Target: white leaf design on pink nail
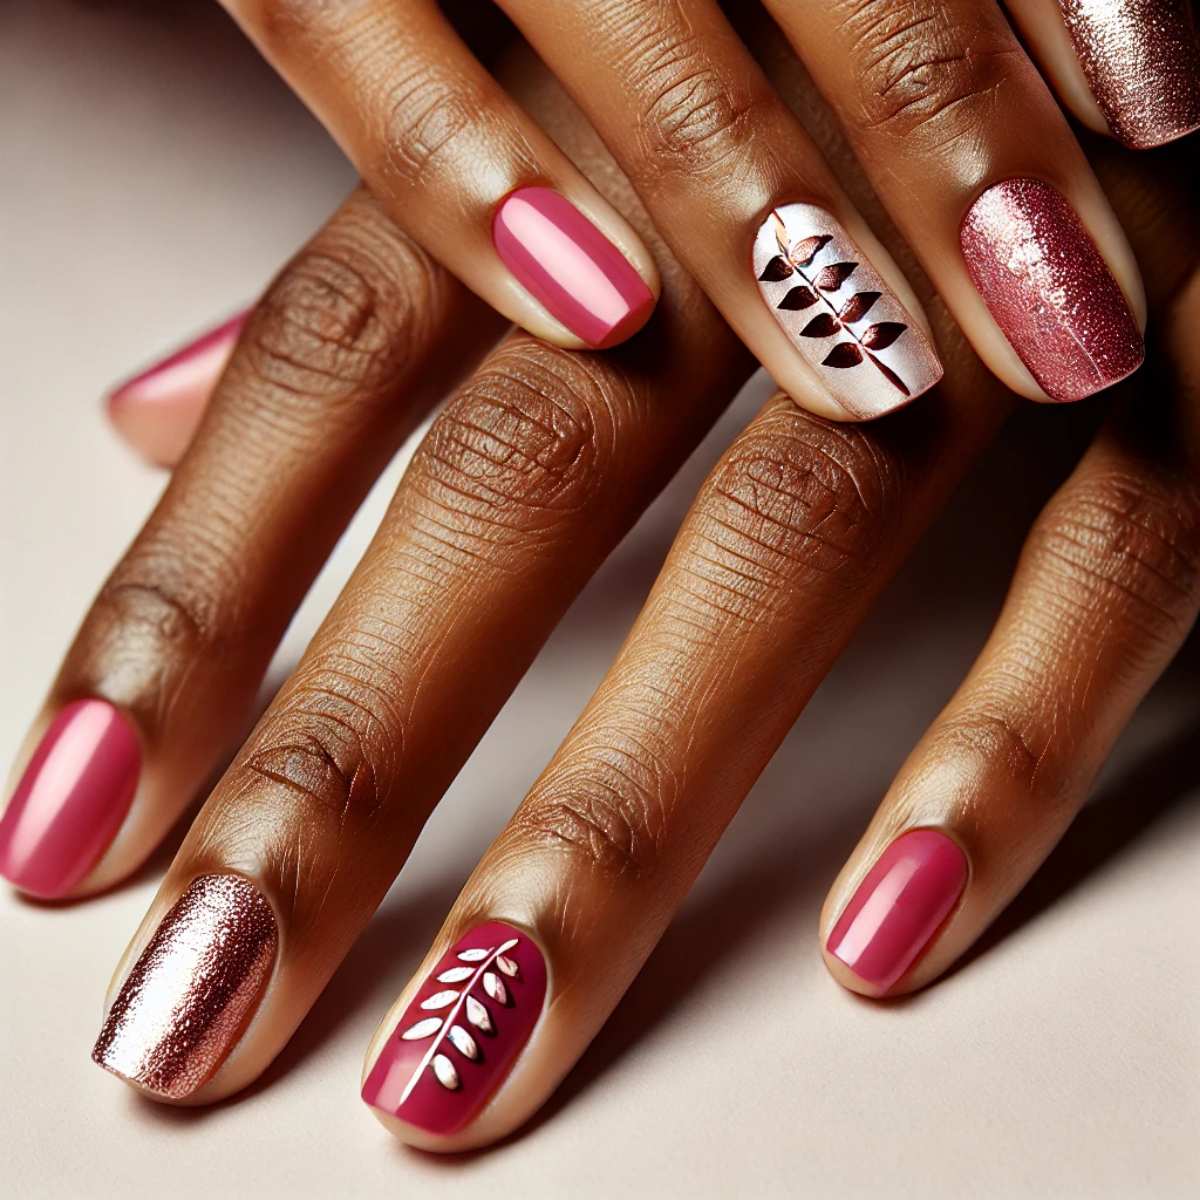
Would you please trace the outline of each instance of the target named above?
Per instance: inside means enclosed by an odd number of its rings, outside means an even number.
[[[404,1041],[422,1040],[431,1036],[442,1028],[443,1022],[442,1018],[432,1017],[421,1020],[400,1035]]]
[[[449,1058],[441,1054],[436,1054],[432,1060],[432,1068],[439,1083],[448,1090],[458,1090],[460,1086],[460,1081],[458,1073],[454,1065]]]
[[[466,1003],[466,1014],[469,1022],[484,1033],[494,1033],[494,1027],[491,1021],[488,1011],[485,1006],[473,997],[468,996]]]
[[[503,974],[511,978],[516,978],[519,974],[519,968],[515,961],[503,955],[499,955],[496,960],[496,965]]]
[[[508,999],[508,993],[502,980],[491,971],[484,973],[482,981],[485,993],[492,999],[502,1005],[507,1005]]]
[[[459,998],[460,992],[453,990],[445,990],[435,993],[422,1002],[420,1007],[427,1011],[438,1011],[448,1007]]]
[[[461,961],[468,962],[479,962],[486,958],[492,952],[491,948],[470,948],[459,953],[457,956]]]
[[[449,1039],[456,1049],[468,1059],[473,1061],[479,1058],[479,1049],[475,1040],[462,1026],[454,1025],[448,1032]]]
[[[463,967],[453,967],[443,972],[437,976],[438,982],[450,984],[462,982],[469,978],[475,973],[473,968],[465,966]]]

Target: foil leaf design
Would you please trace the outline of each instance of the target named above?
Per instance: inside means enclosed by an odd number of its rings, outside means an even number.
[[[837,262],[821,268],[813,281],[815,287],[824,292],[837,291],[857,267],[858,263],[846,262]]]
[[[841,327],[835,317],[829,313],[821,313],[811,319],[801,330],[801,336],[812,338],[827,338],[837,333]]]
[[[446,1056],[442,1054],[435,1054],[432,1060],[432,1069],[439,1084],[448,1090],[458,1090],[461,1085],[459,1074],[452,1061]]]
[[[786,257],[780,255],[774,257],[767,263],[759,277],[759,281],[777,282],[787,278],[793,274],[793,270]]]
[[[419,1021],[400,1034],[401,1038],[406,1041],[421,1040],[430,1037],[441,1029],[443,1025],[443,1019],[436,1017],[430,1017]]]
[[[884,349],[893,344],[907,327],[903,323],[893,322],[882,322],[870,325],[860,339],[863,346],[877,350]]]
[[[801,267],[806,267],[810,265],[815,257],[832,239],[831,235],[825,234],[806,237],[795,243],[791,248],[789,256],[792,262]]]
[[[834,368],[848,368],[856,366],[862,361],[863,355],[859,347],[851,342],[843,342],[835,346],[822,362],[822,365]]]
[[[866,315],[880,297],[881,293],[877,291],[861,291],[855,293],[846,303],[838,315],[841,321],[848,324],[856,322]]]
[[[803,309],[809,307],[817,302],[817,297],[809,286],[799,285],[790,289],[776,306],[779,309],[791,311]]]

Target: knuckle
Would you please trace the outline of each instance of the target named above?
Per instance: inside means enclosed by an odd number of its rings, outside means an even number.
[[[478,129],[484,113],[489,111],[487,100],[464,79],[453,77],[437,61],[416,62],[390,87],[384,102],[378,168],[381,173],[410,187],[427,181],[429,172],[438,168],[441,160],[471,131]]]
[[[1192,620],[1195,598],[1200,591],[1200,498],[1191,485],[1171,486],[1116,470],[1100,471],[1065,488],[1034,529],[1031,546],[1048,565],[1056,596],[1077,612],[1081,609],[1109,625],[1117,614],[1132,622],[1142,638],[1155,645],[1161,638],[1176,638],[1185,633]]]
[[[896,465],[868,437],[853,427],[828,424],[779,405],[752,423],[731,447],[714,472],[696,509],[697,543],[685,561],[689,574],[701,587],[691,591],[723,614],[736,613],[744,619],[757,619],[791,603],[795,595],[816,580],[847,573],[847,584],[869,567],[877,552],[900,485]]]
[[[1017,794],[1036,795],[1040,803],[1049,803],[1068,792],[1066,775],[1075,759],[1069,749],[1057,743],[1050,731],[1058,728],[1055,721],[1029,707],[1011,703],[998,695],[977,697],[970,710],[944,717],[938,728],[938,762],[969,761],[991,776],[1013,781]]]
[[[993,105],[996,97],[1016,68],[1021,52],[1005,29],[998,27],[984,7],[977,10],[939,4],[926,0],[840,0],[839,21],[851,41],[856,69],[852,73],[859,89],[859,121],[864,128],[903,138],[920,135],[939,145],[969,133]]]
[[[246,337],[245,367],[291,410],[317,409],[326,416],[340,403],[360,403],[364,391],[378,391],[403,368],[426,339],[439,306],[441,283],[438,270],[429,259],[397,233],[384,233],[381,223],[344,220],[338,229],[312,245],[284,269],[265,294]]]
[[[617,410],[628,401],[613,377],[562,350],[520,339],[493,354],[436,420],[414,460],[414,479],[424,497],[455,517],[455,526],[501,541],[560,526],[595,500],[608,471]]]

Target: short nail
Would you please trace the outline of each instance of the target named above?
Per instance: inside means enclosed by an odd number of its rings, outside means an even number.
[[[493,220],[493,240],[497,253],[514,277],[551,315],[590,347],[603,348],[619,343],[640,328],[654,307],[655,297],[641,276],[604,234],[559,192],[541,186],[517,189],[502,201]]]
[[[851,417],[863,419],[882,415],[904,405],[934,385],[943,376],[940,362],[922,329],[831,214],[816,206],[796,203],[776,207],[757,232],[752,264],[761,294],[773,315],[839,406]]]
[[[158,1096],[176,1101],[190,1095],[210,1079],[240,1037],[258,1004],[275,960],[278,937],[273,909],[257,888],[246,879],[233,875],[209,875],[196,878],[167,913],[126,979],[105,1020],[91,1057],[98,1065]]]
[[[959,235],[968,272],[1000,329],[1051,400],[1066,402],[1082,399],[1125,378],[1140,366],[1144,357],[1143,338],[1122,292],[1071,205],[1055,187],[1035,178],[1014,178],[991,186],[978,197],[967,213]]]
[[[1200,127],[1200,44],[1191,0],[1058,0],[1089,86],[1115,137],[1133,148],[1150,148],[1182,136]]]
[[[887,992],[909,969],[957,903],[968,878],[967,862],[961,849],[951,838],[933,829],[917,829],[904,834],[893,841],[874,864],[837,921],[826,945],[830,953],[881,994]]]
[[[22,890],[44,899],[65,896],[88,874],[115,836],[132,802],[139,775],[141,754],[138,737],[128,719],[112,705],[99,699],[73,701],[60,711],[44,734],[19,782],[0,823],[0,874]]]
[[[173,465],[181,456],[196,429],[216,382],[229,359],[248,316],[248,311],[241,313],[206,333],[111,391],[107,398],[110,419],[121,435],[142,457],[158,465]]]
[[[372,1067],[362,1090],[364,1102],[433,1134],[450,1134],[468,1125],[502,1083],[541,1015],[547,984],[547,970],[541,951],[528,935],[505,924],[493,922],[476,927],[449,950],[421,986]]]

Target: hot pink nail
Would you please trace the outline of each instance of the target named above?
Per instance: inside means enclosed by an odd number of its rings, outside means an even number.
[[[511,193],[498,208],[493,223],[493,240],[497,253],[518,281],[559,321],[589,346],[600,349],[619,344],[642,326],[656,303],[650,288],[619,250],[562,194],[544,187],[527,187]]]
[[[1069,201],[1053,186],[1035,178],[1014,178],[995,184],[982,193],[966,214],[960,235],[965,262],[974,283],[1005,336],[1050,399],[1063,402],[1079,400],[1120,381],[1139,367],[1144,359],[1143,338],[1121,290]]]
[[[125,717],[107,701],[91,699],[72,702],[59,713],[39,744],[0,822],[0,874],[24,891],[46,899],[68,894],[89,872],[114,837],[128,810],[137,785],[141,758],[138,737]]]
[[[434,1134],[450,1134],[466,1126],[499,1087],[540,1018],[548,975],[542,953],[529,936],[507,925],[491,921],[474,929],[448,950],[413,999],[369,1073],[361,1094],[366,1103]]]
[[[156,465],[171,466],[181,457],[197,427],[216,383],[231,355],[248,316],[246,310],[114,389],[107,398],[109,417],[119,433],[140,455]]]
[[[966,858],[955,841],[935,829],[919,829],[905,833],[892,842],[869,871],[835,925],[827,944],[829,952],[882,994],[895,985],[922,952],[956,904],[966,883],[968,872]]]

